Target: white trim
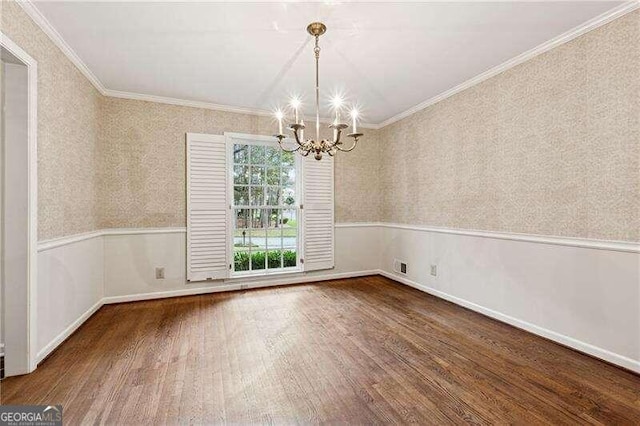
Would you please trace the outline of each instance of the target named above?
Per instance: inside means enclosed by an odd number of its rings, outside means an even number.
[[[184,99],[146,94],[113,90],[107,89],[104,94],[109,97],[158,103],[178,106],[182,106],[203,109],[213,110],[226,112],[244,114],[249,114],[261,116],[273,116],[273,112],[261,109],[244,107],[239,107],[214,103],[210,102]]]
[[[231,146],[236,142],[232,142],[231,139],[236,139],[241,141],[241,143],[248,144],[256,144],[256,142],[263,142],[267,145],[279,146],[276,138],[272,136],[266,135],[249,134],[245,133],[231,132],[224,132],[223,135],[226,140],[226,144]]]
[[[627,252],[636,253],[640,253],[640,242],[605,240],[543,235],[518,233],[511,233],[495,231],[473,230],[428,226],[378,222],[360,222],[356,223],[336,223],[335,228],[370,227],[377,227],[449,234],[517,241],[593,249]]]
[[[178,233],[186,233],[186,227],[168,227],[166,228],[110,228],[99,230],[46,240],[39,242],[37,248],[38,252],[44,251],[77,242],[103,236],[133,235],[142,234],[155,234]]]
[[[37,363],[41,362],[72,334],[85,322],[99,309],[103,306],[103,299],[101,299],[92,306],[50,342],[41,350],[37,353]]]
[[[382,128],[398,121],[465,90],[539,55],[568,42],[586,33],[610,22],[625,15],[640,7],[640,2],[636,1],[629,1],[602,14],[584,23],[513,58],[478,75],[450,89],[414,106],[379,123],[376,128]]]
[[[396,122],[475,85],[545,52],[570,41],[588,32],[625,15],[640,7],[640,1],[628,1],[546,42],[460,84],[379,123],[360,123],[361,128],[379,129]],[[208,102],[113,90],[106,88],[102,83],[73,50],[54,27],[30,0],[18,0],[19,4],[41,29],[94,86],[103,96],[152,102],[220,111],[265,116],[272,116],[273,112],[261,109],[226,105]],[[331,119],[321,119],[321,122],[330,123]]]
[[[391,223],[374,222],[335,223],[335,228],[351,228],[374,227],[411,230],[429,232],[509,240],[575,247],[636,253],[640,253],[640,242],[635,242],[603,240],[529,234],[511,233],[493,231],[471,230]],[[47,250],[72,243],[101,236],[176,233],[186,233],[186,227],[169,227],[165,228],[111,228],[47,240],[39,242],[37,246],[38,252]]]
[[[244,277],[225,280],[207,287],[186,288],[178,290],[116,296],[104,297],[37,354],[39,362],[104,304],[128,302],[229,291],[284,285],[288,285],[341,279],[378,274],[428,293],[519,328],[628,369],[640,373],[640,361],[635,360],[530,323],[451,295],[384,270],[377,269],[335,274],[308,274],[302,273],[270,278],[262,277]],[[429,232],[441,232],[477,236],[480,232],[436,228],[416,227],[405,225],[371,222],[367,223],[340,223],[335,226],[341,228],[382,227],[404,229],[412,229]],[[134,228],[132,229],[99,231],[101,236],[155,233],[161,233],[163,228]],[[184,228],[167,228],[169,232],[180,233],[184,232]],[[495,237],[494,233],[482,232],[480,236]]]
[[[169,291],[105,297],[100,300],[75,321],[39,352],[37,358],[39,363],[56,348],[103,305],[184,296],[269,287],[283,285],[300,284],[373,275],[381,275],[394,281],[407,285],[434,296],[451,302],[510,325],[569,347],[579,351],[628,369],[635,372],[640,373],[640,362],[614,353],[598,347],[515,318],[448,294],[400,276],[381,270],[366,270],[347,273],[320,275],[302,275],[283,280],[265,280],[255,281],[231,280],[227,283],[216,286]]]
[[[48,250],[66,245],[90,239],[103,236],[105,231],[92,231],[90,232],[82,233],[78,234],[46,240],[39,242],[37,248],[38,252],[42,252]]]
[[[108,228],[101,231],[105,236],[129,235],[146,234],[155,234],[178,233],[186,233],[186,227],[171,227],[161,228],[155,227],[157,228]]]
[[[258,108],[234,106],[210,102],[185,99],[138,93],[105,89],[103,95],[110,97],[123,99],[134,100],[158,103],[170,105],[197,108],[225,112],[241,114],[248,114],[252,115],[273,117],[275,112]],[[379,125],[368,123],[357,123],[361,128],[378,129]],[[321,123],[332,123],[331,118],[321,118]],[[269,138],[275,140],[272,136]]]
[[[315,275],[301,273],[301,274],[284,279],[280,277],[276,279],[266,280],[245,280],[246,277],[231,279],[226,279],[223,284],[207,287],[203,287],[169,291],[106,297],[102,299],[103,304],[108,304],[158,299],[173,297],[204,294],[249,289],[263,288],[277,286],[300,284],[359,277],[379,274],[379,270],[365,270],[346,273]]]
[[[92,84],[101,94],[106,95],[106,89],[102,83],[75,52],[67,43],[60,34],[40,11],[34,3],[30,0],[18,0],[17,2],[25,12],[51,40]]]
[[[234,106],[201,101],[122,91],[108,89],[64,39],[51,23],[39,10],[32,0],[16,0],[25,12],[35,23],[51,40],[101,94],[108,97],[151,102],[219,111],[225,112],[263,116],[273,116],[273,111],[255,108]],[[360,127],[375,129],[379,128],[376,124],[359,123]],[[332,119],[320,119],[326,123],[330,123]]]
[[[381,222],[342,222],[338,223],[335,223],[334,226],[336,228],[351,228],[372,227],[378,227],[383,225],[383,223]]]
[[[468,301],[405,278],[379,269],[378,274],[397,282],[407,285],[434,296],[451,302],[497,320],[523,330],[548,339],[576,350],[625,368],[640,374],[640,362],[632,359],[564,335],[535,325],[530,323]]]
[[[165,291],[119,296],[103,297],[79,317],[63,331],[46,345],[42,350],[38,352],[36,364],[41,362],[49,355],[95,313],[104,305],[129,302],[160,299],[174,297],[205,294],[230,291],[261,288],[284,285],[298,284],[365,276],[379,274],[378,270],[368,270],[349,273],[322,275],[300,275],[288,279],[266,280],[245,280],[241,279],[225,280],[224,284],[209,287],[189,288],[181,290]]]
[[[38,76],[37,61],[33,58],[8,37],[0,31],[0,46],[4,48],[26,65],[28,76],[28,144],[27,150],[28,158],[28,234],[28,284],[28,331],[29,335],[27,353],[29,368],[29,373],[37,367],[36,355],[37,341],[37,248],[38,243],[37,236],[37,217],[38,213],[37,202],[38,179],[37,174],[37,136],[38,122],[37,113],[38,109],[37,100]]]
[[[517,241],[565,246],[593,249],[640,253],[640,243],[636,242],[602,240],[592,239],[539,235],[477,230],[471,230],[451,228],[412,225],[388,223],[380,223],[377,226],[388,228],[402,229],[427,232],[450,234]],[[376,226],[372,223],[365,226]]]

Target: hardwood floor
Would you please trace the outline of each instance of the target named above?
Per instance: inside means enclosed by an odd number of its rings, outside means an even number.
[[[177,423],[317,423],[321,422],[450,424],[465,423],[575,424],[580,423],[640,424],[640,380],[639,376],[379,276],[329,282],[104,306],[30,375],[6,379],[1,385],[2,404],[63,404],[65,424],[94,423],[120,424]]]

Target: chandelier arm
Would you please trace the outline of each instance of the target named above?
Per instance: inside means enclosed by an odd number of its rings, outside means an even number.
[[[299,148],[304,148],[304,143],[300,141],[299,135],[298,132],[299,129],[304,129],[304,126],[300,127],[300,125],[296,124],[295,125],[291,125],[289,128],[293,131],[295,138],[296,143],[298,144]]]
[[[298,146],[295,149],[291,150],[287,149],[283,146],[282,141],[282,140],[287,137],[284,135],[277,135],[276,137],[278,141],[281,150],[282,150],[289,153],[293,153],[303,148],[303,145],[298,142]]]
[[[344,149],[339,146],[341,144],[337,144],[333,146],[338,150],[342,152],[349,152],[356,148],[358,142],[358,138],[354,138],[354,142],[352,146],[350,148]]]
[[[279,144],[282,151],[289,153],[294,153],[301,149],[301,146],[296,147],[296,148],[291,150],[287,149],[282,145],[281,141],[279,141]]]

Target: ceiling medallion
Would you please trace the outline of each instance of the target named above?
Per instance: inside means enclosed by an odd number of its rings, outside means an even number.
[[[320,139],[319,64],[320,49],[319,44],[319,37],[326,32],[326,26],[318,21],[308,25],[307,30],[315,39],[314,53],[315,57],[315,104],[316,110],[315,139],[304,139],[304,131],[305,127],[304,120],[300,118],[300,103],[299,99],[293,99],[290,104],[294,115],[294,123],[287,126],[293,133],[297,147],[291,150],[284,148],[283,139],[288,138],[283,132],[283,121],[286,117],[280,109],[275,113],[278,121],[278,132],[275,136],[278,140],[281,149],[288,152],[294,152],[298,151],[304,156],[314,153],[315,160],[321,160],[324,152],[333,157],[338,151],[347,152],[352,151],[356,146],[359,139],[364,134],[357,131],[358,110],[354,108],[350,112],[352,123],[351,133],[346,135],[353,139],[353,145],[349,148],[344,148],[341,139],[342,132],[350,126],[345,123],[340,123],[343,100],[337,96],[333,101],[333,107],[335,111],[335,120],[328,127],[333,129],[333,140]]]

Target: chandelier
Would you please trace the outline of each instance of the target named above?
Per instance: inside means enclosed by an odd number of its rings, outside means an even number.
[[[284,113],[280,110],[275,113],[278,121],[278,134],[275,135],[282,150],[289,152],[299,151],[304,157],[313,152],[315,160],[321,160],[324,152],[333,157],[338,151],[347,152],[352,151],[356,146],[359,139],[364,134],[357,131],[358,110],[354,108],[350,112],[352,123],[352,132],[346,135],[354,140],[351,147],[345,148],[341,140],[342,132],[350,126],[341,122],[342,98],[336,97],[332,103],[335,110],[335,119],[328,127],[333,129],[333,140],[320,139],[319,63],[320,48],[318,38],[326,32],[326,26],[318,21],[308,25],[307,29],[308,33],[315,37],[314,53],[315,57],[315,106],[316,110],[315,139],[304,139],[304,131],[305,127],[304,120],[300,118],[300,101],[296,99],[291,100],[291,107],[294,113],[294,122],[286,127],[292,131],[295,138],[296,145],[295,149],[287,149],[283,144],[283,139],[288,138],[283,132]]]

